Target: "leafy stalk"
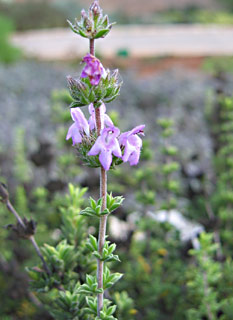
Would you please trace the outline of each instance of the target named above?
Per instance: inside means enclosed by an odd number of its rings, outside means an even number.
[[[101,211],[103,212],[106,208],[107,186],[107,173],[101,165],[100,172],[100,198],[102,198],[102,202]],[[105,241],[106,231],[107,219],[107,215],[103,215],[105,216],[100,217],[99,227],[98,246],[98,251],[100,256],[102,256]],[[98,289],[102,289],[103,287],[104,262],[99,259],[97,259],[97,275]],[[100,134],[101,127],[100,108],[96,108],[95,111],[97,136],[101,135]],[[100,312],[103,307],[103,305],[104,293],[102,292],[97,294],[97,312],[98,316],[100,316]],[[90,39],[90,54],[94,56],[95,54],[94,39]]]

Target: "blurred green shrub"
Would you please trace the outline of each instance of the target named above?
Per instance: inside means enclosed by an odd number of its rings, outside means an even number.
[[[209,57],[205,59],[202,66],[203,70],[214,75],[216,75],[220,73],[221,72],[233,73],[233,57]]]
[[[189,7],[178,9],[171,9],[159,12],[151,12],[144,16],[131,16],[123,12],[116,12],[113,16],[113,20],[117,21],[121,24],[196,24],[206,24],[229,25],[233,24],[233,11],[225,10],[224,5],[220,10],[206,9],[201,9],[195,6],[187,6]]]
[[[174,123],[168,119],[160,119],[159,124],[162,129],[161,152],[154,150],[149,141],[144,141],[140,166],[132,172],[129,167],[113,170],[111,178],[111,183],[115,192],[122,186],[124,193],[131,193],[140,217],[138,224],[126,241],[122,242],[120,257],[122,261],[119,272],[125,272],[124,280],[117,285],[118,291],[127,290],[129,297],[125,292],[117,293],[112,297],[118,305],[118,317],[122,320],[140,319],[149,320],[193,320],[206,319],[206,303],[210,304],[216,319],[229,320],[233,318],[233,276],[232,272],[233,264],[231,257],[233,248],[232,233],[232,192],[233,164],[232,157],[233,99],[228,97],[219,99],[218,108],[212,110],[215,116],[219,113],[218,123],[212,121],[218,146],[215,161],[215,191],[207,197],[216,216],[206,222],[206,209],[204,203],[199,207],[192,201],[192,214],[188,213],[195,221],[204,222],[207,230],[213,233],[200,237],[201,248],[191,251],[192,256],[188,255],[187,244],[182,243],[176,229],[166,222],[158,223],[145,215],[145,211],[161,208],[172,209],[177,205],[168,201],[172,197],[176,198],[178,193],[179,167],[177,163],[180,154],[170,140]],[[87,232],[95,232],[95,228],[91,230],[77,213],[77,199],[80,206],[84,200],[76,194],[78,188],[73,188],[68,196],[58,193],[52,195],[43,187],[28,191],[21,184],[16,190],[14,202],[18,210],[31,213],[38,222],[37,240],[40,244],[47,242],[56,248],[55,259],[62,246],[56,246],[64,237],[68,238],[68,245],[71,250],[78,243],[83,242]],[[36,259],[30,247],[21,242],[13,241],[12,236],[6,229],[2,229],[0,236],[0,266],[4,260],[4,265],[18,267],[10,273],[0,272],[0,296],[4,307],[0,312],[0,319],[38,319],[38,308],[28,308],[33,305],[27,294],[27,282],[24,278],[20,283],[18,277],[24,274],[23,265],[35,266]],[[68,147],[64,139],[70,117],[68,107],[69,99],[65,90],[52,92],[52,120],[58,125],[57,163],[60,177],[66,181],[67,175],[70,179],[81,172],[73,151]],[[77,295],[74,287],[64,294],[50,293],[46,298],[48,303],[56,297],[58,302],[53,304],[53,314],[56,319],[63,319],[64,315],[64,301],[68,301],[67,313],[76,302]],[[28,169],[28,161],[25,155],[23,132],[19,130],[17,153],[19,158],[12,171],[20,183],[29,183],[19,173]],[[77,276],[83,281],[88,256],[83,250],[79,255],[80,269],[74,268],[72,276]],[[1,226],[12,223],[12,218],[0,206]],[[119,218],[124,218],[136,208],[129,205],[127,211],[119,212]],[[207,295],[204,291],[203,269],[207,276]],[[58,272],[63,272],[61,259],[57,259]],[[219,232],[221,242],[216,245],[216,231]],[[113,121],[118,124],[120,116],[116,113]],[[218,249],[224,252],[219,260]],[[164,192],[163,202],[157,201]],[[161,159],[155,158],[155,151],[157,156],[161,153]],[[52,319],[45,314],[42,319]],[[11,297],[17,293],[16,301]],[[185,201],[189,200],[186,195]]]
[[[72,0],[68,0],[64,1],[60,0],[55,0],[51,2],[45,0],[33,1],[28,0],[21,2],[0,2],[0,12],[9,18],[13,21],[17,30],[22,30],[46,28],[67,27],[66,19],[74,19],[75,17],[74,13],[79,12],[82,6],[78,1]],[[213,10],[201,9],[196,6],[189,6],[182,9],[171,9],[160,12],[150,12],[146,15],[135,16],[129,14],[122,10],[114,12],[110,15],[112,21],[118,21],[119,24],[151,24],[180,23],[199,23],[204,24],[208,23],[219,24],[233,24],[233,7],[232,0],[224,0],[219,10]]]
[[[159,18],[161,23],[182,23],[193,24],[197,23],[204,24],[233,24],[233,13],[227,11],[223,11],[205,10],[191,7],[186,9],[180,10],[170,10],[163,12],[160,14],[155,15],[155,22],[157,17],[159,23]]]
[[[11,20],[4,16],[0,15],[0,62],[6,63],[10,63],[16,61],[20,56],[20,50],[12,46],[9,41],[9,36],[14,30],[14,26]]]
[[[0,2],[0,12],[13,21],[17,30],[23,30],[43,28],[60,27],[67,26],[66,19],[66,13],[48,3],[48,1],[43,0],[41,1],[27,1],[18,3],[16,2],[10,3]]]
[[[223,5],[232,12],[233,12],[233,4],[232,0],[222,0],[222,5]]]
[[[137,312],[135,315],[137,320],[144,319],[148,320],[161,319],[185,320],[185,310],[187,307],[185,299],[185,279],[184,275],[187,266],[187,262],[184,256],[182,256],[181,244],[178,233],[169,223],[159,223],[147,217],[142,217],[138,223],[137,227],[131,239],[129,251],[121,253],[121,258],[125,275],[123,281],[117,284],[118,291],[127,290],[129,296],[133,298]]]

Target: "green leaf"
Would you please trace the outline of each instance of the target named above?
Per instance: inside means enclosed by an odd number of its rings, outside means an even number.
[[[98,245],[97,240],[94,236],[90,235],[89,238],[90,236],[90,241],[93,247],[93,249],[94,247],[96,251],[98,249]]]
[[[87,104],[80,103],[82,102],[75,101],[71,103],[69,107],[71,108],[82,107],[86,105]]]
[[[96,205],[96,201],[91,197],[90,196],[89,201],[90,203],[92,208],[95,209],[97,204]]]
[[[78,30],[68,19],[67,21],[71,29],[74,33],[78,34],[83,37],[86,38],[88,38],[84,31],[83,32],[79,26],[78,25]]]
[[[103,29],[99,31],[98,31],[96,35],[95,34],[94,39],[99,39],[97,38],[105,37],[110,31],[110,29]]]

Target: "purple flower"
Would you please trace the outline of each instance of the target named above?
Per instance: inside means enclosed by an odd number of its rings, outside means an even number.
[[[142,146],[142,141],[138,134],[140,134],[144,135],[144,131],[145,125],[140,125],[131,130],[120,135],[119,140],[120,145],[124,146],[124,153],[121,159],[125,162],[129,161],[130,165],[137,165],[139,161],[141,148]]]
[[[106,72],[99,60],[94,56],[90,54],[88,54],[83,58],[83,62],[87,63],[86,64],[86,65],[82,71],[81,76],[81,78],[85,78],[88,77],[92,85],[98,85],[100,81],[101,77],[104,77],[106,73]]]
[[[112,154],[116,156],[117,157],[121,157],[122,155],[119,143],[117,139],[120,133],[119,129],[113,126],[105,128],[104,128],[89,152],[88,155],[92,156],[100,154],[99,155],[99,160],[104,169],[107,171],[109,170],[112,162]]]
[[[102,103],[100,107],[99,106],[100,110],[101,128],[102,129],[107,126],[113,126],[113,123],[109,116],[106,113],[106,108],[105,104]],[[91,105],[90,103],[89,108],[89,112],[91,116],[90,117],[88,121],[90,129],[91,130],[97,129],[96,128],[96,122],[95,113],[95,109],[92,103]]]
[[[70,127],[67,134],[66,139],[67,140],[68,140],[72,137],[73,145],[78,144],[82,142],[82,138],[84,133],[89,136],[89,126],[87,121],[85,117],[80,108],[76,107],[78,108],[72,108],[71,111],[71,116],[74,122]]]

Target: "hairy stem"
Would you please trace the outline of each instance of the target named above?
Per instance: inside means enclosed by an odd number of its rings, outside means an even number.
[[[105,215],[100,218],[99,230],[98,247],[98,251],[101,256],[102,254],[105,240],[106,232],[107,219],[107,215]],[[101,167],[100,178],[100,195],[103,199],[102,206],[102,211],[104,211],[106,207],[107,184],[107,175],[105,170]],[[104,262],[98,259],[97,264],[97,274],[98,288],[103,288],[103,276]],[[100,312],[103,306],[103,302],[104,294],[102,294],[104,293],[98,294],[97,298],[98,302],[97,306],[98,316],[100,315]]]
[[[98,251],[101,256],[102,254],[105,241],[106,231],[107,219],[107,215],[106,215],[102,217],[101,216],[99,226],[98,247]],[[103,169],[105,168],[101,167],[100,172],[100,198],[103,198],[102,206],[102,210],[103,212],[106,208],[107,184],[107,172]],[[103,278],[104,266],[104,262],[98,259],[97,262],[97,276],[98,288],[101,289],[103,288]],[[100,135],[101,127],[101,123],[100,110],[99,108],[95,108],[96,128],[98,137]],[[97,295],[97,312],[98,316],[100,316],[100,312],[103,307],[103,303],[104,295],[105,294],[101,293]],[[90,54],[95,55],[95,52],[94,39],[90,39]]]
[[[94,56],[95,54],[94,40],[95,39],[90,39],[90,54]]]

